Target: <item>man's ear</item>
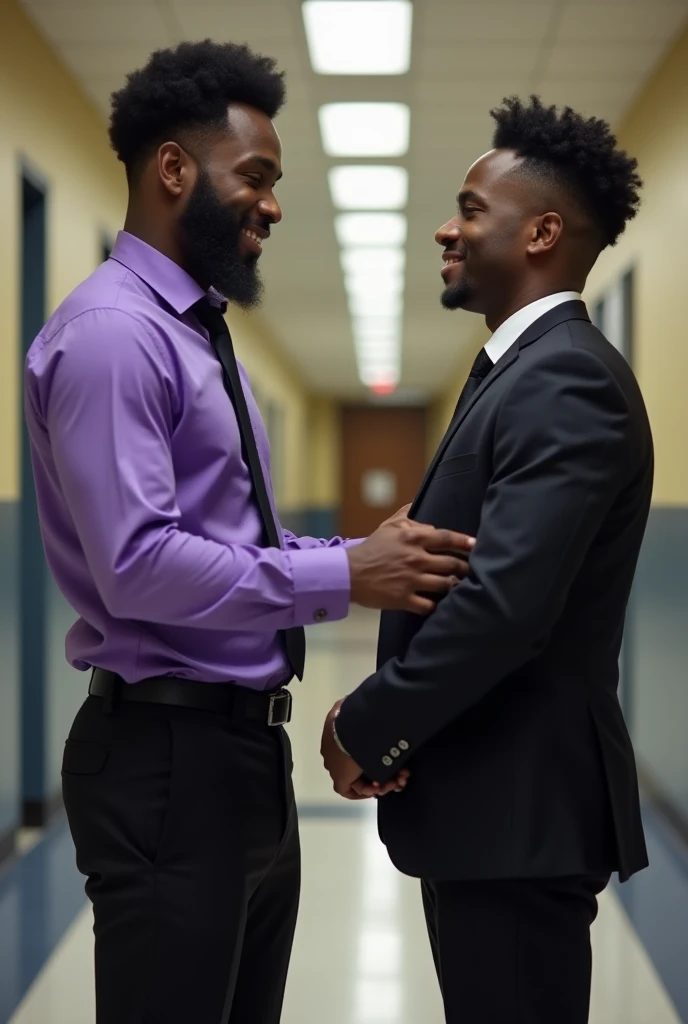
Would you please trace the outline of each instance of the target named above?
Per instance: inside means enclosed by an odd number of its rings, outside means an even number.
[[[557,244],[561,236],[563,228],[563,221],[559,213],[549,212],[535,219],[527,251],[529,255],[538,255],[552,251]]]
[[[188,187],[190,179],[195,180],[197,172],[195,162],[177,142],[167,142],[160,146],[157,156],[157,165],[159,178],[165,189],[172,197],[179,197]]]

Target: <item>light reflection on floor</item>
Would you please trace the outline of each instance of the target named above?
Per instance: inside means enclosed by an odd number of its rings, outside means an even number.
[[[290,729],[294,746],[296,795],[303,808],[304,885],[301,912],[282,1024],[442,1024],[443,1016],[425,931],[418,883],[396,873],[377,838],[372,806],[344,805],[335,798],[318,756],[322,720],[332,703],[355,686],[374,665],[374,616],[357,615],[348,621],[311,632],[307,677],[297,690],[297,711]],[[680,1024],[656,975],[615,897],[608,891],[601,900],[601,912],[593,934],[595,962],[591,1024]],[[87,907],[73,924],[10,1024],[94,1024],[90,912]]]

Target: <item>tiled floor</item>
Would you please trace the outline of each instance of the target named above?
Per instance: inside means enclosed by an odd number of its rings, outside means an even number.
[[[304,877],[302,908],[282,1024],[442,1024],[442,1012],[425,934],[417,883],[394,872],[378,839],[370,806],[338,803],[322,770],[318,754],[321,725],[327,709],[370,671],[374,655],[374,621],[361,613],[341,625],[322,627],[311,634],[308,675],[298,690],[298,707],[291,731],[295,749],[297,794],[302,810]],[[591,1024],[681,1024],[615,896],[606,892],[594,931],[595,969]],[[14,1016],[11,1024],[94,1024],[90,914],[86,907],[74,922]]]

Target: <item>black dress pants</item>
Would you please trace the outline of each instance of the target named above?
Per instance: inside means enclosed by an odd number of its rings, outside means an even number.
[[[589,929],[597,914],[597,895],[606,887],[610,876],[599,877],[524,881],[465,882],[422,882],[424,906],[433,954],[443,997],[447,1024],[588,1024],[592,965]]]
[[[101,698],[89,697],[78,713],[66,745],[63,766],[63,792],[80,871],[87,876],[86,891],[94,910],[97,1024],[278,1024],[297,916],[300,882],[300,850],[292,782],[290,745],[284,729],[254,724],[233,725],[225,715],[160,705],[123,703],[106,715]]]

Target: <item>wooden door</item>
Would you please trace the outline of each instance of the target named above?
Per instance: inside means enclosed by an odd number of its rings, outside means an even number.
[[[359,407],[344,407],[343,412],[343,483],[341,529],[344,536],[351,537],[367,536],[400,507],[412,501],[423,478],[427,464],[426,441],[426,410],[417,408]]]

